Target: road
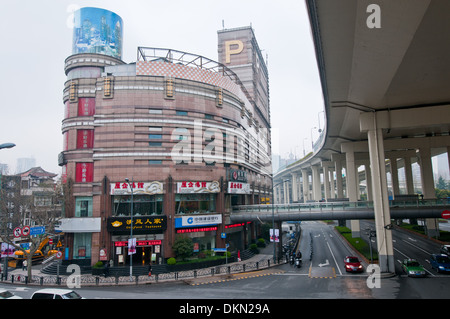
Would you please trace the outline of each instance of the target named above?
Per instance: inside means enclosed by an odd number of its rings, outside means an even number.
[[[354,255],[353,251],[335,231],[334,226],[315,221],[302,222],[302,234],[300,246],[303,256],[303,266],[299,269],[289,264],[285,264],[273,268],[269,271],[263,271],[231,276],[225,279],[197,284],[191,281],[183,281],[162,284],[103,287],[82,287],[77,290],[81,295],[89,299],[177,299],[182,301],[200,299],[224,299],[228,300],[243,299],[254,301],[272,299],[354,299],[415,299],[450,298],[450,275],[439,275],[432,271],[427,261],[430,253],[439,251],[439,244],[393,229],[395,261],[407,258],[416,258],[430,272],[427,278],[409,278],[401,273],[400,264],[396,261],[396,276],[381,279],[379,288],[369,288],[367,284],[368,273],[352,274],[345,272],[343,260],[346,255]],[[39,288],[0,284],[23,298],[30,298],[32,293]],[[363,222],[361,228],[371,227],[369,222]],[[311,260],[310,255],[311,247],[313,252]]]

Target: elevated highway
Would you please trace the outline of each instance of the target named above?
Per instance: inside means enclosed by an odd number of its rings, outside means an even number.
[[[432,156],[443,153],[450,154],[450,54],[450,26],[450,1],[440,0],[339,0],[305,0],[309,16],[324,100],[325,127],[311,154],[278,172],[274,176],[274,189],[275,203],[297,203],[313,201],[346,199],[353,203],[361,199],[359,173],[364,170],[367,200],[372,201],[377,234],[378,250],[383,272],[392,272],[394,268],[392,237],[390,230],[386,228],[396,210],[389,205],[389,199],[416,193],[411,166],[414,161],[420,165],[420,190],[425,200],[435,198],[432,161]],[[438,224],[433,216],[426,219],[428,235],[433,236],[438,233]],[[404,172],[406,188],[401,192],[398,179],[400,166]],[[358,219],[352,219],[350,223],[353,235],[358,236],[360,231]],[[387,172],[392,180],[390,194],[388,190]],[[389,173],[385,170],[389,163]]]

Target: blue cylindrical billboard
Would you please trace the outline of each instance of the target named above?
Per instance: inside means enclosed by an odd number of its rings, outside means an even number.
[[[113,12],[104,9],[89,7],[84,7],[74,12],[74,22],[72,52],[73,54],[82,53],[96,53],[108,55],[116,58],[121,59],[122,55],[123,35],[123,23],[121,17]]]

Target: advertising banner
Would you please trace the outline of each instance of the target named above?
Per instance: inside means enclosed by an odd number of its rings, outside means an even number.
[[[149,234],[160,233],[164,232],[167,228],[167,223],[166,216],[134,216],[133,221],[133,234]],[[115,235],[130,234],[131,217],[110,217],[107,221],[107,230]]]
[[[93,163],[88,163],[82,162],[84,163],[76,163],[76,182],[92,182],[93,180]]]
[[[251,194],[250,184],[246,183],[234,182],[228,182],[228,193],[233,194]]]
[[[279,242],[279,229],[270,229],[270,242]]]
[[[177,193],[219,193],[220,191],[220,186],[218,181],[207,182],[201,181],[203,182],[197,181],[185,181],[181,182],[177,182]]]
[[[130,183],[133,189],[133,194],[136,195],[145,194],[150,195],[159,194],[163,194],[163,183],[156,181],[150,182],[132,182]],[[110,195],[131,195],[131,190],[130,185],[126,182],[116,182],[110,184]]]
[[[72,52],[73,54],[84,53],[95,53],[108,55],[120,59],[122,58],[123,36],[123,23],[121,17],[113,12],[99,8],[85,7],[74,12],[74,22],[73,35]]]
[[[128,239],[128,255],[131,255],[136,253],[136,238],[132,238]]]
[[[191,215],[175,218],[175,228],[192,227],[197,227],[213,225],[221,224],[222,222],[222,215],[220,214],[215,214],[213,215]]]

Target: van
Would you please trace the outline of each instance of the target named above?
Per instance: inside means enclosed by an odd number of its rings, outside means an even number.
[[[78,293],[72,290],[64,289],[53,289],[47,288],[49,289],[41,289],[34,292],[31,298],[32,299],[86,299],[81,297]]]

